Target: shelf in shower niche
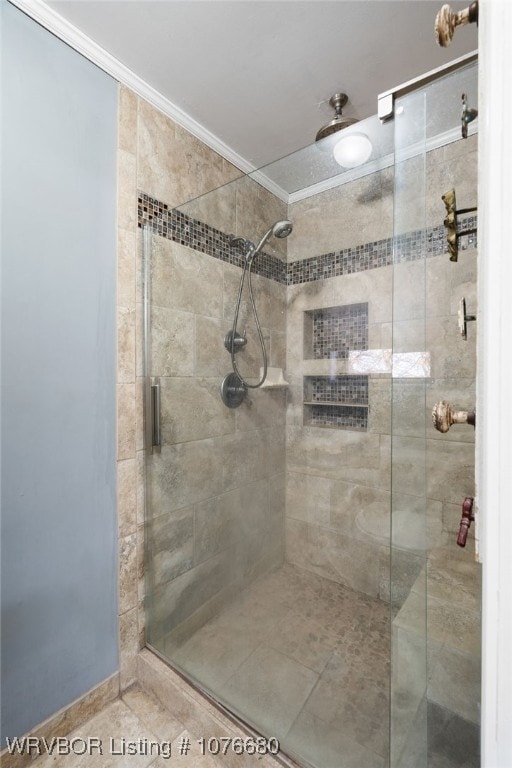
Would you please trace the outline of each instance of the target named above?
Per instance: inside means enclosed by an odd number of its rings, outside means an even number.
[[[367,431],[369,410],[368,393],[368,376],[364,375],[353,376],[348,375],[320,376],[304,376],[303,422],[305,426],[313,426],[363,431]]]
[[[349,403],[340,402],[328,400],[326,401],[317,401],[313,400],[311,401],[304,401],[303,405],[314,406],[330,406],[344,408],[350,407],[355,408],[364,408],[368,409],[370,405],[366,404],[354,403],[353,402]]]
[[[368,406],[348,405],[350,406],[333,403],[315,405],[304,404],[304,426],[315,426],[315,427],[340,429],[367,432],[368,418]]]

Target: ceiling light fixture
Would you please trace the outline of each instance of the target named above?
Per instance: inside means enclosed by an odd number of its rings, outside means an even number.
[[[317,132],[315,141],[320,142],[318,146],[322,149],[332,151],[335,161],[340,165],[346,168],[353,168],[366,163],[372,153],[372,143],[366,134],[359,132],[349,132],[335,137],[329,142],[323,140],[357,123],[358,119],[342,117],[342,109],[348,101],[347,95],[343,93],[337,93],[332,96],[329,101],[330,106],[335,110],[335,117]]]

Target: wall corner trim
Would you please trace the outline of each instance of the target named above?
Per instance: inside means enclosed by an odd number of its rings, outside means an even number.
[[[512,155],[509,138],[512,109],[510,98],[512,75],[509,46],[512,33],[512,5],[504,0],[484,0],[480,5],[479,40],[479,107],[480,119],[479,156],[479,202],[478,347],[477,407],[480,421],[476,433],[478,515],[480,519],[481,549],[483,564],[482,689],[481,764],[490,768],[507,768],[512,765],[512,731],[510,727],[512,707],[512,663],[510,653],[512,641],[512,560],[510,556],[512,537],[512,518],[510,508],[512,489],[512,401],[510,397],[510,383],[512,376],[512,348],[510,342],[510,288],[512,273],[509,221],[512,202]]]

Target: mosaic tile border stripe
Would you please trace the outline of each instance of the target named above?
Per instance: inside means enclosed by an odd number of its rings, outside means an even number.
[[[170,208],[165,204],[143,193],[138,194],[138,226],[150,225],[153,232],[165,238],[189,247],[218,259],[242,268],[244,261],[243,249],[240,245],[232,246],[229,240],[229,234],[223,232],[184,214],[178,210]],[[255,261],[252,272],[286,285],[286,263],[278,258],[268,254],[263,251]]]
[[[419,259],[426,253],[428,258],[447,253],[444,225],[418,230],[345,249],[287,263],[273,256],[263,252],[255,262],[253,269],[254,273],[286,285],[295,285]],[[192,218],[141,192],[138,197],[138,226],[149,225],[156,234],[242,268],[244,260],[241,246],[230,246],[228,234]],[[459,232],[463,235],[459,240],[459,251],[477,247],[477,238],[475,234],[464,236],[463,232],[477,227],[477,216],[470,216],[459,220]]]
[[[426,251],[427,258],[449,253],[446,246],[446,231],[443,225],[422,230],[418,230],[353,247],[289,263],[287,271],[287,285],[294,285],[386,266],[420,259]],[[477,239],[475,233],[459,238],[459,251],[477,247]],[[469,216],[459,222],[458,232],[463,232],[477,227],[477,216]]]

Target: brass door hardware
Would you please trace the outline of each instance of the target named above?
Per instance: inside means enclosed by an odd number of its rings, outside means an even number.
[[[444,220],[444,225],[447,230],[447,240],[450,256],[450,260],[456,262],[458,259],[458,240],[462,235],[476,234],[477,228],[468,229],[462,232],[457,232],[458,222],[458,215],[476,211],[478,207],[473,207],[460,209],[456,210],[456,196],[455,189],[452,189],[441,196],[446,208],[447,214]]]
[[[440,401],[434,405],[432,412],[432,418],[434,426],[440,432],[445,433],[449,431],[450,427],[454,424],[469,424],[475,427],[476,418],[475,411],[470,412],[466,411],[455,411],[447,401]]]
[[[443,5],[436,16],[435,25],[435,32],[437,41],[440,46],[445,47],[449,46],[452,40],[457,27],[476,22],[478,25],[479,8],[477,0],[467,8],[459,12],[453,11],[448,4]]]

